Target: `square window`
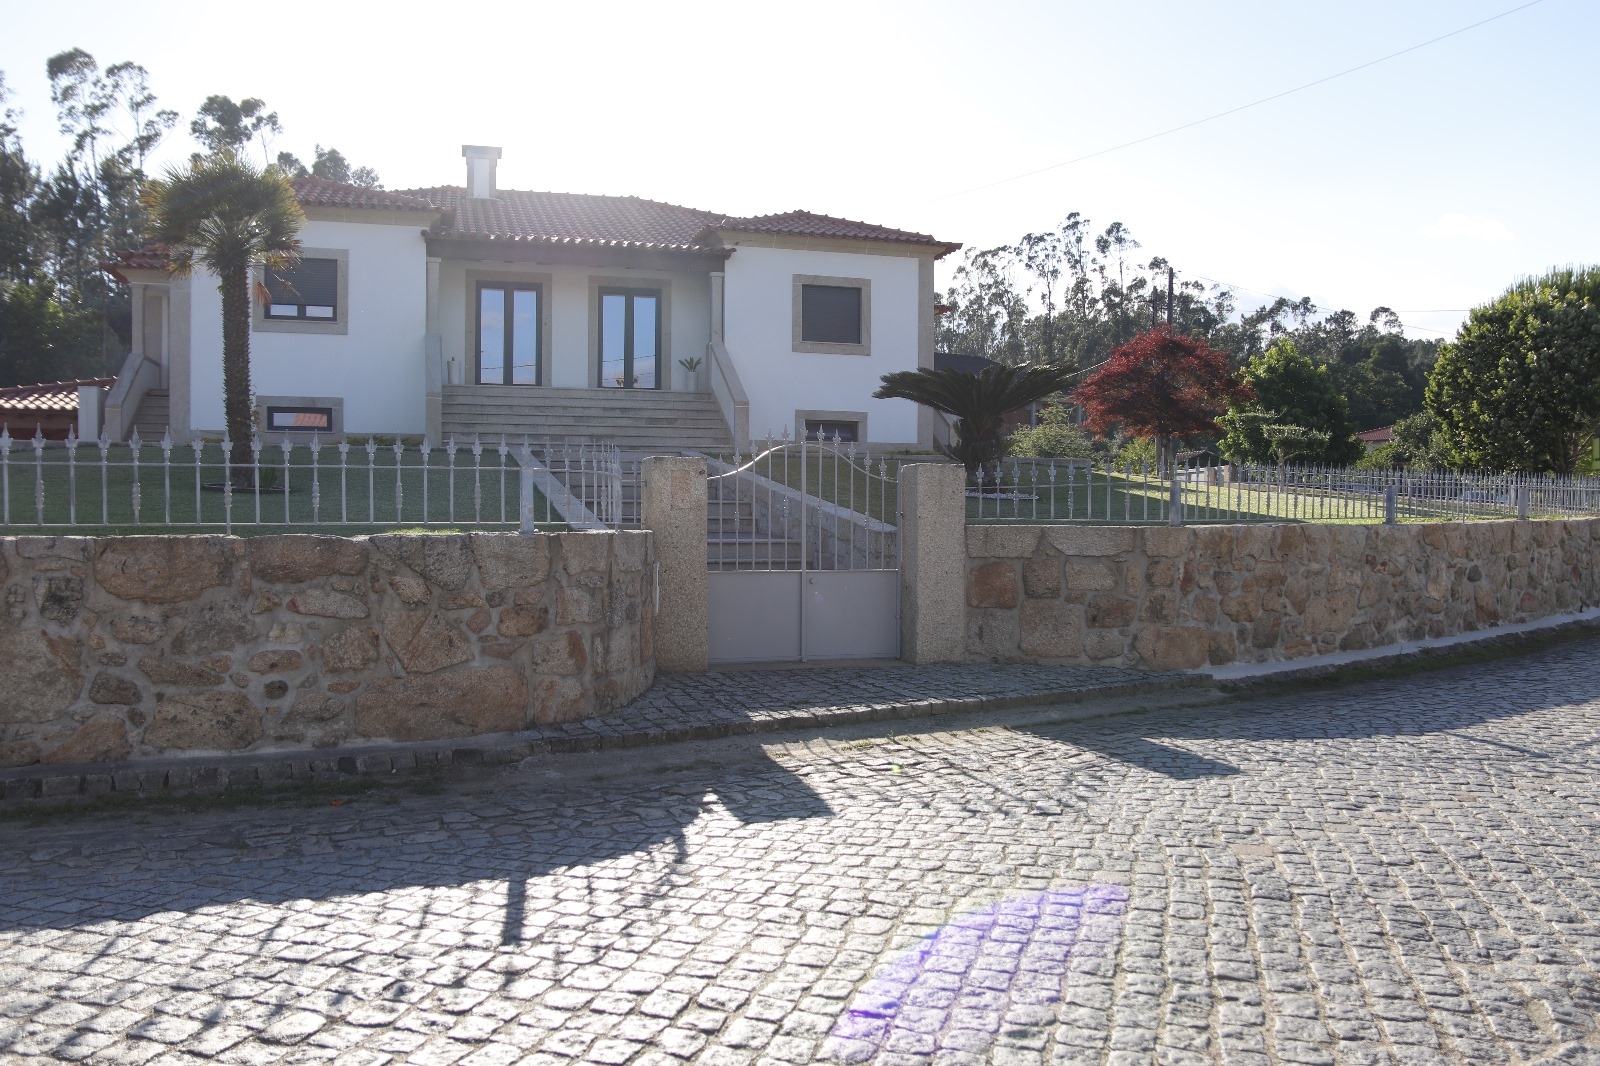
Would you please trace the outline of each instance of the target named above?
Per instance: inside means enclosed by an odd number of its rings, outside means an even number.
[[[871,279],[804,275],[792,275],[792,333],[793,351],[797,353],[871,356]]]
[[[801,340],[812,343],[830,343],[858,345],[862,343],[862,290],[856,287],[807,284],[802,286]]]
[[[263,269],[263,284],[268,294],[266,317],[273,319],[307,319],[332,320],[337,319],[339,263],[337,259],[303,258],[291,267]]]

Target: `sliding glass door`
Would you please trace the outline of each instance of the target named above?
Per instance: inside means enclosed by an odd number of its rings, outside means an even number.
[[[599,382],[602,388],[660,388],[660,306],[661,294],[658,290],[614,289],[600,290],[600,312],[599,335],[600,367]]]
[[[540,288],[536,285],[505,283],[480,283],[478,291],[477,326],[477,350],[475,380],[477,384],[540,385]]]

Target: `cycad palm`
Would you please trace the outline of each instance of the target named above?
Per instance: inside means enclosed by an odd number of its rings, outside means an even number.
[[[250,273],[254,266],[284,267],[297,260],[299,252],[297,234],[305,219],[289,181],[273,166],[262,171],[231,151],[193,158],[188,166],[170,168],[162,178],[146,183],[140,199],[150,215],[150,238],[168,249],[170,272],[186,277],[198,264],[218,278],[222,307],[224,401],[227,430],[232,445],[231,458],[238,479],[251,463],[250,439],[252,430],[250,367],[251,292]]]
[[[1065,387],[1075,372],[1070,366],[1048,364],[1040,365],[994,365],[975,374],[955,369],[903,371],[884,375],[874,398],[905,398],[959,418],[955,431],[955,443],[946,452],[966,465],[969,476],[975,475],[981,465],[1003,459],[1005,446],[1002,423],[1004,414],[1056,393]]]

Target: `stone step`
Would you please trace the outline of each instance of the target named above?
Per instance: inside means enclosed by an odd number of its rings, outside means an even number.
[[[660,409],[699,409],[711,411],[720,411],[718,403],[710,394],[642,390],[638,391],[577,389],[544,389],[501,386],[482,387],[448,386],[443,390],[442,399],[445,404],[466,404],[478,406],[507,406],[524,408],[593,410],[599,408],[622,410],[649,408]]]
[[[534,417],[527,418],[486,416],[480,413],[458,416],[445,413],[441,421],[445,431],[485,436],[505,434],[520,437],[526,434],[539,439],[606,439],[621,443],[624,437],[643,437],[657,438],[668,435],[719,442],[727,438],[726,428],[715,423],[670,419],[630,420],[607,422],[596,419],[578,420],[551,420]]]
[[[763,569],[799,568],[802,556],[802,547],[799,541],[769,540],[763,537],[745,535],[722,538],[707,536],[708,564],[727,566],[735,565]]]
[[[169,431],[170,421],[170,398],[167,390],[149,390],[142,397],[133,421],[133,427],[142,442],[151,442],[158,441]]]

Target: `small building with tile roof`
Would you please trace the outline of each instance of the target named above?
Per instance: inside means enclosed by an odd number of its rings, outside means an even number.
[[[96,418],[104,396],[115,382],[115,378],[94,378],[5,387],[0,388],[0,427],[12,440],[25,440],[40,436],[48,440],[65,440],[80,424],[80,408],[92,402]]]
[[[1385,444],[1391,443],[1395,438],[1391,427],[1383,427],[1357,433],[1354,438],[1363,445],[1368,453]]]
[[[801,435],[820,424],[879,444],[929,444],[933,430],[929,416],[907,401],[871,399],[884,373],[934,365],[934,261],[961,247],[921,233],[800,210],[747,217],[633,197],[500,189],[494,177],[500,149],[468,145],[465,184],[384,191],[304,176],[292,183],[306,217],[298,266],[255,273],[250,360],[259,422],[265,431],[427,436],[590,436],[654,451],[668,446],[742,448],[765,435]],[[108,270],[133,288],[134,350],[107,401],[107,432],[126,438],[154,398],[178,441],[223,426],[219,292],[212,277],[169,277],[162,248],[121,252]]]

